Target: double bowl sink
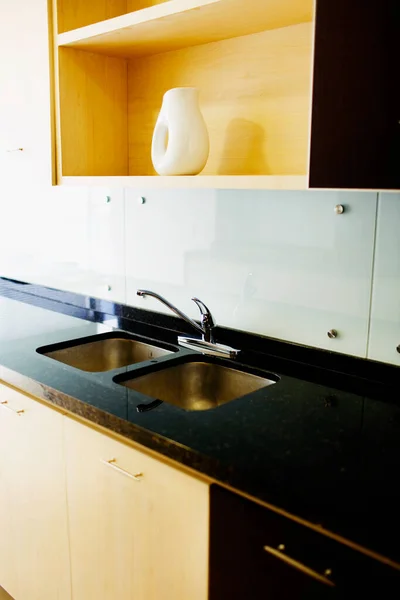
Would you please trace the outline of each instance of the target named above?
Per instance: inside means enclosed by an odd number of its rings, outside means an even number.
[[[114,332],[37,348],[37,352],[52,359],[77,369],[93,373],[111,371],[131,366],[137,367],[132,371],[115,375],[112,381],[142,394],[154,401],[147,405],[151,408],[165,402],[190,411],[206,410],[212,409],[276,383],[279,378],[273,379],[258,373],[253,373],[237,368],[227,361],[219,361],[194,353],[182,352],[180,356],[174,356],[180,349],[176,347],[129,335],[123,332]],[[143,362],[142,368],[137,366]]]

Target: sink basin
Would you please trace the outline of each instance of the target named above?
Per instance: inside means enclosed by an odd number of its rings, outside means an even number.
[[[175,349],[169,349],[161,347],[135,339],[123,334],[106,334],[106,336],[102,335],[44,347],[37,349],[39,353],[58,361],[81,370],[92,372],[102,372],[111,370],[153,359],[173,353]]]
[[[122,385],[146,395],[166,402],[190,411],[208,410],[222,405],[240,397],[268,386],[277,382],[270,379],[203,360],[182,363],[176,366],[167,367],[132,379],[116,381]]]

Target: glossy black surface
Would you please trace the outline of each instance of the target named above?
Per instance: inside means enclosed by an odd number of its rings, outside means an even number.
[[[149,411],[137,412],[138,405],[149,403],[149,398],[115,383],[113,378],[142,367],[138,365],[103,373],[82,372],[35,352],[37,348],[109,331],[116,328],[171,344],[176,344],[180,320],[124,307],[57,291],[0,280],[0,379],[106,427],[229,485],[400,562],[400,551],[398,547],[400,491],[397,480],[400,462],[400,426],[399,379],[400,369],[318,351],[225,329],[217,330],[218,340],[244,349],[239,361],[245,369],[259,369],[279,375],[279,381],[274,385],[209,411],[192,413],[164,403]],[[177,360],[190,352],[182,349],[173,355],[159,358],[157,362]],[[127,319],[127,314],[136,315],[140,320]]]

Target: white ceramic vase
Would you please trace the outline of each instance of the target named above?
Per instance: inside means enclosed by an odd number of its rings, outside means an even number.
[[[196,175],[202,171],[207,161],[209,153],[209,138],[207,128],[199,106],[199,94],[197,88],[183,87],[169,90],[164,94],[162,106],[155,127],[152,143],[152,161],[156,172],[160,175]]]

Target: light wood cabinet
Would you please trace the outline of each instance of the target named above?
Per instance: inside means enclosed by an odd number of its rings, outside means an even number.
[[[400,56],[398,37],[400,18],[397,0],[366,3],[362,0],[267,0],[238,0],[54,0],[0,0],[0,175],[3,186],[17,182],[116,185],[122,186],[248,189],[298,189],[315,188],[400,189],[399,82],[395,75]],[[210,134],[210,157],[200,177],[156,177],[150,158],[153,131],[164,93],[172,87],[194,86],[200,89],[201,108]]]
[[[269,0],[267,10],[264,0],[248,0],[245,12],[242,0],[150,0],[108,1],[93,8],[84,0],[54,0],[54,18],[58,122],[58,182],[68,183],[87,177],[114,176],[123,185],[204,187],[303,188],[307,186],[313,27],[313,0]],[[211,152],[206,166],[200,177],[156,177],[150,156],[152,134],[163,95],[169,88],[194,85],[199,88],[201,106],[209,132]]]
[[[399,162],[400,156],[399,111],[400,86],[395,75],[400,56],[397,40],[400,22],[397,0],[366,3],[362,0],[243,0],[111,0],[92,4],[84,0],[54,0],[54,18],[58,124],[58,183],[99,183],[109,176],[115,184],[149,187],[302,189],[307,188],[400,188]],[[210,134],[210,154],[206,167],[199,177],[156,177],[150,158],[153,131],[164,93],[172,87],[194,86],[199,88],[201,108]]]
[[[16,600],[70,600],[70,574],[63,446],[63,415],[6,386],[0,384],[0,584]]]
[[[7,594],[4,589],[0,587],[0,600],[13,600],[12,597]]]
[[[72,591],[74,600],[115,600],[157,600],[169,598],[177,600],[203,600],[207,599],[208,573],[208,542],[209,486],[204,483],[105,435],[67,418],[65,427],[66,443],[66,461],[72,577]]]
[[[0,174],[2,185],[39,184],[52,184],[52,122],[50,74],[49,14],[47,0],[0,0]]]
[[[157,600],[164,598],[206,600],[208,581],[209,485],[112,438],[75,421],[7,386],[0,384],[0,585],[16,600],[87,600],[92,597],[98,600]]]
[[[11,523],[10,515],[13,508],[11,493],[8,481],[8,457],[11,452],[9,448],[11,432],[11,428],[7,426],[9,420],[6,415],[4,407],[0,405],[0,586],[10,591],[15,591],[16,587],[16,566],[13,562],[10,547],[12,538],[10,525]],[[4,388],[0,387],[0,402],[4,402],[6,397]]]

